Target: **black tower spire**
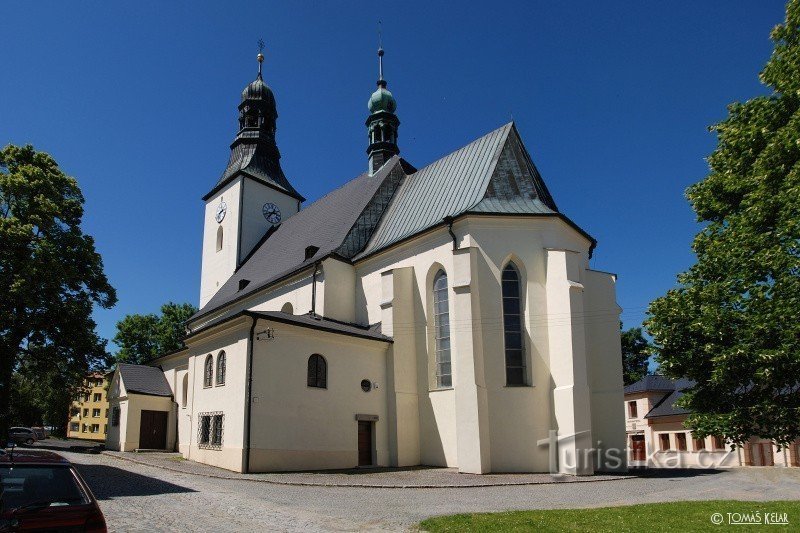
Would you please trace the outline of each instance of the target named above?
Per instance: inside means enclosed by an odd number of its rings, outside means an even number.
[[[238,106],[239,114],[239,130],[231,146],[231,155],[227,166],[216,186],[204,198],[210,197],[238,174],[242,173],[284,192],[301,201],[305,200],[292,186],[286,178],[280,165],[280,154],[275,140],[277,113],[275,98],[271,89],[264,81],[262,76],[263,52],[264,43],[259,39],[258,68],[257,77],[242,91],[241,102]]]
[[[386,82],[383,77],[383,62],[384,50],[380,46],[378,50],[379,72],[376,90],[371,96],[368,103],[370,114],[366,122],[369,138],[369,145],[367,149],[369,160],[369,172],[374,173],[389,159],[400,152],[397,143],[397,133],[400,122],[395,114],[396,108],[396,102],[392,94],[388,91]]]

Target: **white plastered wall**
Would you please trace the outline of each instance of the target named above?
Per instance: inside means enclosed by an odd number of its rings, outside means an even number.
[[[215,328],[188,340],[189,353],[187,373],[190,390],[187,408],[177,408],[182,418],[190,420],[188,432],[181,432],[180,448],[186,458],[234,471],[242,471],[245,424],[247,349],[251,318],[243,317],[219,328]],[[214,413],[221,412],[224,416],[223,443],[219,450],[198,445],[199,416],[204,413]],[[216,364],[221,350],[226,354],[226,369],[225,384],[216,384]],[[214,374],[211,387],[204,387],[204,365],[208,354],[213,357]]]
[[[619,416],[619,406],[623,399],[622,359],[620,342],[619,319],[621,308],[617,305],[615,288],[616,278],[612,274],[586,269],[584,279],[584,292],[586,299],[584,323],[587,336],[587,358],[588,362],[593,446],[599,450],[595,467],[603,471],[626,471],[626,462],[623,451],[626,445],[625,428],[625,419]]]
[[[203,217],[203,234],[200,295],[199,303],[201,308],[210,300],[224,282],[228,280],[235,270],[237,265],[240,202],[242,179],[237,178],[226,186],[206,202]],[[228,207],[223,222],[217,224],[215,213],[222,199]],[[223,232],[222,249],[217,252],[217,233],[220,226]]]
[[[297,199],[248,178],[242,178],[241,219],[241,239],[239,245],[239,262],[244,259],[272,226],[263,215],[263,207],[265,203],[273,203],[279,208],[281,215],[281,221],[285,220],[298,211],[299,204]]]
[[[257,329],[272,328],[275,338],[258,340],[254,344],[250,471],[261,471],[348,468],[358,466],[357,415],[377,416],[373,425],[374,465],[389,466],[387,422],[386,363],[388,343],[314,330],[279,322],[259,320]],[[307,362],[311,354],[321,354],[327,362],[327,388],[307,387]],[[360,384],[365,378],[378,386],[367,392],[362,391]]]

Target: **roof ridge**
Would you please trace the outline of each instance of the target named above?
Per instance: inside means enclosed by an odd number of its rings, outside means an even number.
[[[505,128],[510,128],[514,123],[512,121],[490,131],[454,150],[440,157],[428,164],[418,169],[411,175],[414,175],[432,166],[449,157],[453,156],[457,153],[470,147],[482,141],[486,138]],[[504,139],[508,136],[506,131]]]

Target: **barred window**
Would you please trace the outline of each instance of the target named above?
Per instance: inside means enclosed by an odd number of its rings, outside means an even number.
[[[446,273],[441,270],[434,276],[433,289],[434,321],[436,377],[436,386],[440,388],[452,386],[452,376],[450,346],[449,315],[449,307],[447,277]]]
[[[506,377],[506,385],[525,385],[525,355],[524,351],[520,289],[520,278],[518,269],[513,263],[509,263],[502,271],[502,282],[503,324],[504,330]]]
[[[219,414],[213,416],[212,426],[213,428],[212,441],[212,445],[218,446],[222,446],[223,426],[223,415]]]
[[[216,385],[224,385],[225,381],[226,363],[226,355],[224,351],[221,351],[217,357],[217,368]]]
[[[224,414],[221,412],[212,412],[208,413],[199,413],[198,440],[199,447],[207,449],[221,449],[223,441],[224,425]]]
[[[213,357],[210,353],[206,359],[205,363],[204,378],[204,387],[211,387],[213,379]]]
[[[308,358],[307,375],[307,386],[317,388],[327,388],[327,364],[325,358],[318,354],[313,354]]]
[[[211,421],[211,417],[207,415],[200,415],[199,445],[208,444],[210,439]]]

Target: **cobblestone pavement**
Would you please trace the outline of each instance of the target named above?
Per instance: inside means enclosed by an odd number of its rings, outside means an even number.
[[[664,501],[718,499],[757,500],[800,499],[800,469],[754,468],[715,472],[670,471],[644,477],[589,483],[564,483],[516,486],[400,489],[279,485],[242,480],[213,478],[134,463],[103,454],[65,454],[81,471],[100,502],[110,531],[395,531],[410,529],[420,520],[433,515],[514,509],[590,507]]]
[[[293,485],[392,488],[421,487],[431,488],[452,487],[477,487],[507,485],[525,485],[567,482],[591,482],[623,479],[630,476],[623,475],[571,476],[552,476],[548,474],[488,474],[484,475],[460,474],[453,468],[420,467],[416,468],[384,468],[354,469],[335,471],[266,473],[258,474],[241,474],[189,460],[184,460],[179,453],[161,453],[155,452],[139,453],[107,451],[103,453],[125,460],[183,473],[198,474],[214,477]]]

